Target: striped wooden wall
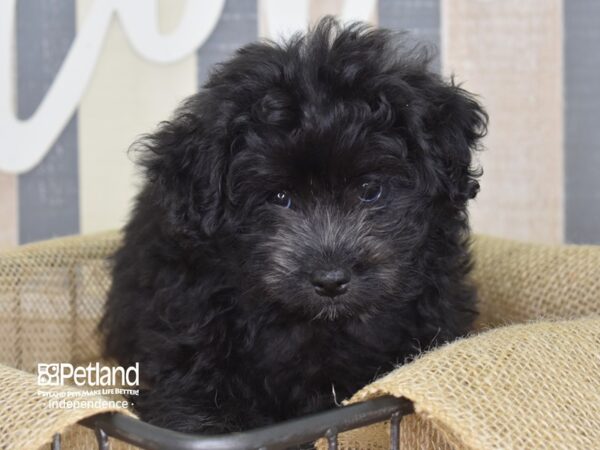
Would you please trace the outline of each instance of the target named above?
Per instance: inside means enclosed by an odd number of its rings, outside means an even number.
[[[326,14],[361,18],[391,29],[409,29],[414,37],[438,49],[433,67],[446,75],[453,73],[466,88],[479,94],[491,117],[490,132],[480,159],[485,171],[480,197],[470,206],[475,231],[515,238],[546,242],[600,243],[600,128],[596,123],[600,116],[600,2],[592,0],[382,0],[313,0],[286,2],[279,0],[226,0],[217,23],[207,40],[194,52],[173,63],[162,64],[146,60],[133,49],[120,21],[113,16],[91,79],[77,109],[41,163],[25,173],[0,172],[0,248],[68,234],[85,233],[122,226],[139,182],[126,150],[136,137],[163,121],[183,98],[199,89],[213,64],[229,56],[234,49],[261,36],[275,38],[298,29]],[[25,120],[37,109],[89,15],[95,0],[20,0],[16,2],[15,33],[16,61],[12,96],[0,101],[13,102],[18,117]],[[159,0],[159,29],[166,34],[177,28],[187,0]]]

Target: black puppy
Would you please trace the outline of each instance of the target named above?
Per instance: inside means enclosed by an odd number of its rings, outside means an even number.
[[[475,315],[475,293],[466,279],[470,266],[466,204],[478,192],[477,173],[471,169],[472,152],[486,129],[487,115],[468,93],[429,70],[425,52],[408,49],[403,36],[359,24],[343,27],[329,17],[308,34],[296,37],[283,45],[261,42],[242,47],[231,60],[218,66],[201,92],[187,100],[174,117],[141,142],[141,161],[147,179],[126,229],[122,248],[116,253],[112,286],[102,327],[106,337],[105,354],[126,365],[138,361],[147,387],[135,404],[143,420],[176,430],[215,433],[246,429],[334,406],[334,391],[339,401],[422,350],[467,333]]]

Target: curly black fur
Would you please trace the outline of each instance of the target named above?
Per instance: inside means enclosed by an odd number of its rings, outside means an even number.
[[[343,27],[329,17],[310,32],[280,45],[269,42],[254,43],[239,50],[232,59],[217,67],[203,90],[186,101],[172,119],[142,141],[142,164],[146,178],[115,260],[112,286],[101,328],[106,335],[105,354],[126,365],[138,361],[147,387],[135,404],[144,421],[181,431],[222,432],[245,429],[332,407],[335,392],[339,401],[422,350],[467,333],[475,315],[475,295],[466,278],[470,268],[466,203],[477,194],[477,174],[471,167],[472,153],[486,128],[487,115],[470,94],[428,70],[428,56],[421,50],[408,48],[404,36],[359,24]],[[351,279],[337,297],[320,295],[310,281],[316,270],[342,269]]]

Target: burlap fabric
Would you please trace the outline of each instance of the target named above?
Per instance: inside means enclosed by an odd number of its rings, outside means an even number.
[[[120,236],[115,232],[51,240],[0,253],[0,448],[22,450],[42,448],[47,450],[54,434],[61,431],[63,448],[74,449],[96,449],[94,432],[76,424],[80,419],[111,409],[107,408],[85,409],[48,409],[49,399],[38,395],[37,390],[64,392],[78,390],[70,387],[38,387],[35,373],[38,362],[69,362],[80,364],[99,359],[99,338],[96,328],[110,281],[108,274],[109,263],[107,259],[119,245]],[[135,448],[122,443],[114,443],[113,449]],[[98,397],[86,397],[92,401]]]
[[[600,297],[600,248],[589,246],[551,246],[527,244],[479,236],[474,243],[476,267],[474,278],[480,292],[482,314],[478,323],[480,333],[427,354],[387,375],[356,394],[352,402],[386,394],[409,397],[415,404],[416,413],[403,420],[401,432],[403,448],[576,448],[587,449],[600,448]],[[83,362],[98,359],[98,338],[95,329],[109,283],[107,258],[119,244],[120,235],[114,232],[92,236],[61,239],[30,245],[0,255],[0,449],[46,449],[54,433],[63,432],[63,448],[94,449],[93,433],[74,423],[99,411],[47,409],[46,400],[37,396],[37,379],[33,374],[38,362]],[[384,424],[347,433],[340,437],[340,449],[388,449],[388,431]],[[131,447],[111,439],[114,449]]]

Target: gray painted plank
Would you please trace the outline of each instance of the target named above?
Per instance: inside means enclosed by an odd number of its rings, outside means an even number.
[[[201,48],[197,51],[198,85],[201,86],[205,83],[214,64],[221,62],[232,56],[236,49],[245,44],[257,40],[258,34],[257,0],[226,0],[221,18],[210,37]]]
[[[49,152],[36,168],[18,177],[19,208],[19,242],[24,243],[58,236],[79,233],[79,219],[77,119],[75,114]],[[75,34],[75,0],[18,0],[16,14],[17,72],[17,113],[20,118],[27,118],[36,110],[64,59]]]
[[[565,230],[567,242],[600,244],[600,127],[598,123],[600,115],[600,4],[597,0],[564,1],[564,27],[565,44],[564,48],[565,116],[565,178],[566,222]]]
[[[394,30],[402,30],[409,31],[411,36],[417,41],[424,43],[431,49],[434,56],[431,67],[435,70],[439,72],[441,67],[440,54],[441,49],[440,16],[440,0],[379,0],[378,5],[378,25],[382,27]]]

